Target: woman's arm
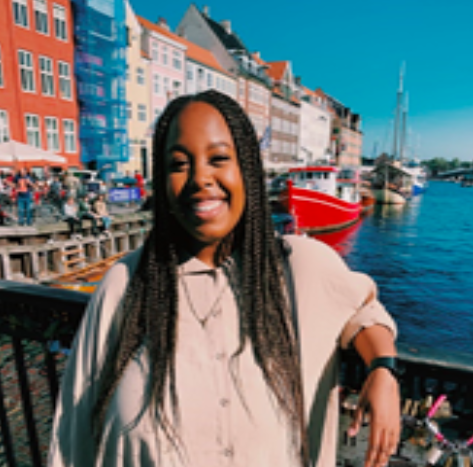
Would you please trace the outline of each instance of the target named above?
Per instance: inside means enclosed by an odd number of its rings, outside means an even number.
[[[370,412],[370,438],[364,467],[379,467],[387,465],[390,456],[395,452],[399,440],[400,428],[400,402],[398,382],[390,371],[385,368],[377,368],[369,374],[362,388],[358,405],[349,432],[349,436],[355,436],[358,432],[366,412]],[[392,331],[382,325],[374,325],[363,329],[358,333],[353,342],[354,346],[368,367],[374,358],[397,355]]]

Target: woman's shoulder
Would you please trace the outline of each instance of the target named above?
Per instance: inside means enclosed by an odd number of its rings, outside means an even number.
[[[304,258],[311,259],[315,258],[320,261],[343,262],[337,252],[332,248],[326,244],[314,238],[300,235],[286,235],[282,238],[289,246],[289,252],[291,259],[304,260]]]

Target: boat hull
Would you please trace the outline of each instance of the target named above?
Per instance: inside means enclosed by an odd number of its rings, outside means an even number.
[[[405,204],[407,200],[406,197],[399,193],[394,191],[387,188],[382,189],[372,189],[371,191],[376,203],[385,204]]]
[[[344,229],[358,221],[362,211],[362,207],[361,203],[353,203],[345,201],[333,196],[314,190],[291,186],[290,182],[288,187],[281,195],[281,201],[289,213],[293,215],[295,220],[295,228],[296,232],[301,234],[305,233],[310,235],[327,232],[332,232]]]

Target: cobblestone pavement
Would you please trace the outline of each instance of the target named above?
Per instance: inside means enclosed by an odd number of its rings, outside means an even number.
[[[30,467],[32,463],[26,426],[12,345],[8,337],[0,335],[0,375],[4,396],[4,402],[7,413],[11,437],[13,441],[14,456],[18,467]],[[43,462],[45,466],[47,456],[53,412],[53,407],[45,370],[44,350],[41,344],[24,340],[25,365],[27,369],[27,375],[34,417]],[[66,357],[60,353],[56,353],[55,358],[59,378],[62,374]],[[0,467],[7,466],[3,437],[0,435]]]

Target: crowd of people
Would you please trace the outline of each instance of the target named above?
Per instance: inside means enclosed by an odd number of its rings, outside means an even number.
[[[34,206],[44,203],[48,203],[56,207],[59,217],[68,223],[71,238],[80,239],[87,221],[91,222],[91,231],[93,235],[108,235],[112,219],[107,206],[107,186],[104,181],[96,180],[87,182],[74,175],[73,171],[52,172],[45,166],[41,176],[24,168],[20,168],[17,172],[0,171],[0,225],[5,225],[8,220],[20,226],[32,226],[35,220],[33,214]],[[146,195],[143,176],[137,170],[134,176],[127,172],[126,179],[133,181],[135,186],[140,189],[140,198],[144,199]],[[16,206],[16,209],[6,209],[9,207]]]

